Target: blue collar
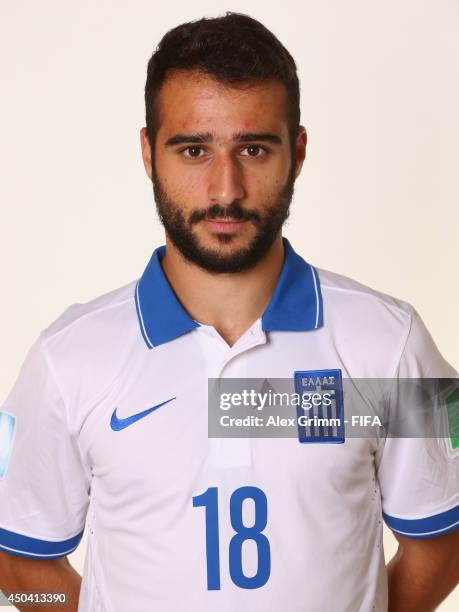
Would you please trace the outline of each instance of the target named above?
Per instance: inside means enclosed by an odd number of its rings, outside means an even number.
[[[280,275],[270,301],[261,318],[263,331],[305,331],[315,329],[323,325],[323,307],[319,280],[316,270],[294,251],[288,240],[283,236],[285,256]],[[166,252],[166,245],[156,248],[142,276],[136,285],[135,298],[137,313],[143,338],[149,348],[168,342],[201,325],[193,320],[178,300],[163,271],[160,263]]]

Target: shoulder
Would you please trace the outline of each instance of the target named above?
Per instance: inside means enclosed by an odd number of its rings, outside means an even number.
[[[324,321],[334,335],[345,339],[348,345],[359,349],[359,354],[373,360],[390,355],[392,365],[389,371],[405,377],[423,376],[450,377],[456,375],[455,371],[443,358],[422,319],[414,307],[407,302],[371,288],[345,276],[317,268],[323,301]]]
[[[333,343],[347,362],[361,365],[367,376],[393,376],[399,365],[401,357],[406,348],[416,311],[410,304],[339,274],[319,269],[317,271],[319,278],[323,304],[324,332],[333,338]]]
[[[142,340],[138,325],[135,301],[136,280],[128,284],[92,299],[84,303],[74,303],[67,308],[47,327],[40,334],[41,344],[46,356],[46,360],[61,393],[70,407],[69,412],[77,414],[77,408],[81,405],[90,405],[91,400],[110,386],[129,361],[133,347],[137,346]]]
[[[316,268],[319,277],[321,290],[324,300],[343,305],[352,304],[356,307],[362,307],[378,309],[384,308],[387,312],[399,317],[408,322],[415,312],[413,306],[407,302],[372,288],[346,276],[318,268]]]
[[[380,333],[387,338],[399,337],[403,342],[409,332],[414,318],[418,316],[414,307],[409,303],[360,283],[348,277],[318,268],[318,272],[323,302],[324,318],[326,322],[338,321],[350,328],[357,327],[365,333]]]
[[[74,303],[67,308],[47,327],[40,334],[41,342],[50,363],[54,363],[56,373],[64,379],[74,381],[80,378],[89,380],[96,377],[103,380],[119,369],[128,357],[132,346],[141,340],[138,324],[135,302],[136,280],[126,285],[94,298],[84,303]]]
[[[135,292],[136,280],[125,285],[98,296],[86,302],[71,304],[53,321],[43,330],[41,334],[44,344],[48,344],[62,336],[82,337],[82,335],[114,331],[113,327],[119,327],[123,320],[123,313],[127,321],[135,311]]]

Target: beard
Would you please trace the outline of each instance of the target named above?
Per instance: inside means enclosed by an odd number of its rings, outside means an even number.
[[[292,162],[288,178],[285,184],[272,201],[264,205],[261,212],[255,209],[242,208],[237,200],[226,206],[216,203],[208,207],[197,208],[185,218],[182,206],[170,198],[163,187],[155,169],[153,169],[153,189],[157,210],[160,220],[173,244],[186,260],[209,272],[216,273],[236,273],[252,268],[264,257],[274,242],[278,234],[289,215],[295,180],[295,168]],[[248,245],[229,253],[225,253],[220,250],[202,246],[193,231],[193,226],[203,220],[226,219],[252,222],[256,228],[256,233]],[[233,235],[221,233],[215,236],[221,245],[229,244],[233,239]]]

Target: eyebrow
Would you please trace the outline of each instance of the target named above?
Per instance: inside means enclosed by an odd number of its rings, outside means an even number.
[[[251,142],[269,142],[273,144],[282,144],[282,139],[276,134],[267,132],[255,133],[239,133],[241,132],[233,134],[232,141],[242,143]],[[174,146],[180,144],[188,143],[199,144],[213,142],[213,135],[209,132],[204,133],[190,134],[177,134],[168,139],[165,143],[165,146]]]

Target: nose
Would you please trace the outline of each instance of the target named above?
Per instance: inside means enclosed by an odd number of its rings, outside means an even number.
[[[222,205],[228,205],[235,201],[243,198],[245,194],[243,183],[243,178],[241,170],[238,166],[238,162],[228,155],[214,160],[210,169],[208,192],[208,196],[212,202],[217,202]]]

